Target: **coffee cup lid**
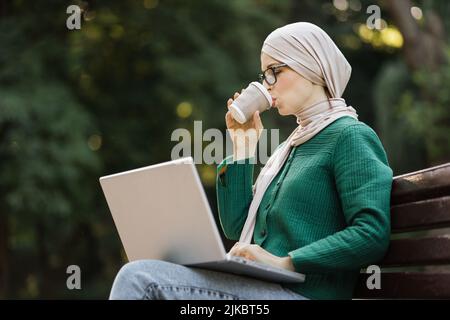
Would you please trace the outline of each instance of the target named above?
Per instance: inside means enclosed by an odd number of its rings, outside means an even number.
[[[249,84],[256,86],[264,95],[269,103],[269,108],[272,104],[272,98],[270,94],[266,88],[260,83],[256,81],[252,82]]]

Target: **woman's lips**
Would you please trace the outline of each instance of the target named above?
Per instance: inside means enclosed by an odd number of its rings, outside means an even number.
[[[277,99],[272,97],[272,107],[273,107],[277,106],[275,105],[276,101],[276,100]]]

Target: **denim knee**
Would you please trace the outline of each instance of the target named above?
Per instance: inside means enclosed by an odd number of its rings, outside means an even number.
[[[156,260],[138,260],[127,263],[123,266],[117,274],[113,284],[110,296],[110,299],[142,299],[145,294],[145,290],[155,279],[152,278],[152,274],[158,274],[158,269],[162,268],[165,262]]]

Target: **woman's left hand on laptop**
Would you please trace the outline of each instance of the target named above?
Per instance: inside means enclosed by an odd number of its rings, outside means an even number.
[[[290,271],[295,271],[295,268],[292,262],[292,260],[289,256],[285,257],[279,257],[272,254],[256,244],[249,244],[238,242],[236,243],[229,252],[230,255],[242,257],[250,260],[274,266],[280,268],[286,269]]]

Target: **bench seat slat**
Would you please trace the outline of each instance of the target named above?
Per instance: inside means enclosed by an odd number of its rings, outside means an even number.
[[[381,273],[381,289],[374,289],[370,290],[367,288],[366,281],[371,274],[361,273],[358,282],[358,284],[355,289],[354,298],[364,298],[411,299],[446,299],[450,298],[450,273],[428,273],[406,272],[400,273]]]

